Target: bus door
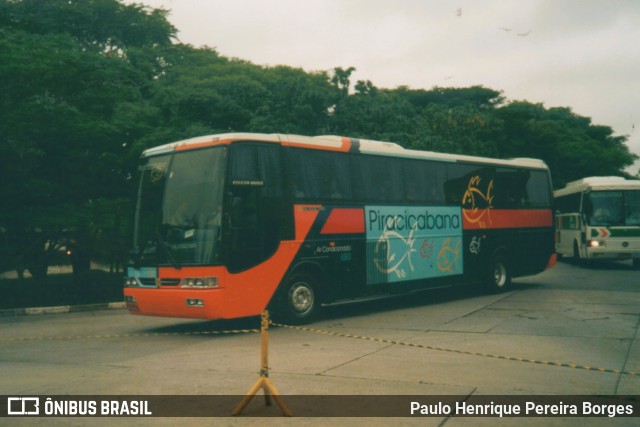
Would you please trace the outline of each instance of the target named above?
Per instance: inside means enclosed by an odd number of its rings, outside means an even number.
[[[280,150],[278,145],[253,143],[236,143],[231,145],[228,190],[226,196],[226,264],[230,272],[235,273],[257,265],[270,257],[276,250],[279,244],[281,227],[283,219],[280,159]]]

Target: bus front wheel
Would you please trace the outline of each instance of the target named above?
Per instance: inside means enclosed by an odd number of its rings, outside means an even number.
[[[284,290],[282,305],[281,309],[284,320],[292,324],[303,324],[312,322],[317,316],[319,312],[319,307],[318,288],[313,279],[305,274],[295,275],[289,279]]]
[[[573,257],[575,261],[579,263],[581,260],[581,258],[579,246],[577,241],[575,241],[574,244],[573,253]]]
[[[503,253],[497,252],[492,256],[490,261],[488,275],[486,283],[488,291],[492,293],[498,293],[506,291],[511,286],[511,273],[508,261],[506,257]]]

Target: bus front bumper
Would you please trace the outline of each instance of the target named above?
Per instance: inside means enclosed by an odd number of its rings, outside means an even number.
[[[225,318],[224,305],[225,289],[192,290],[145,288],[125,288],[124,295],[127,308],[131,314],[154,316],[211,319],[220,319]]]
[[[615,250],[595,248],[587,248],[587,259],[592,260],[621,260],[640,259],[640,250],[636,249],[625,250],[617,249]]]

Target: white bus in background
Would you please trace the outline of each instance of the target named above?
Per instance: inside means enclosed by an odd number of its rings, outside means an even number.
[[[627,260],[631,259],[635,268],[640,268],[640,180],[629,180],[619,177],[589,177],[568,183],[565,188],[555,191],[556,223],[556,250],[559,256],[573,257],[577,260]]]

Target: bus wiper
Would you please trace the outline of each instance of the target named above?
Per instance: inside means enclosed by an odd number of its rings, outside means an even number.
[[[178,270],[182,268],[182,266],[177,260],[174,255],[172,250],[170,247],[162,237],[160,230],[156,229],[157,238],[158,242],[169,260],[174,268],[178,269]]]

